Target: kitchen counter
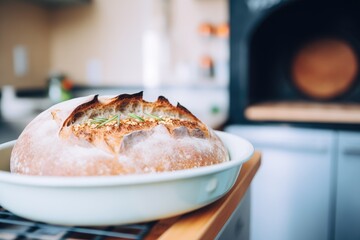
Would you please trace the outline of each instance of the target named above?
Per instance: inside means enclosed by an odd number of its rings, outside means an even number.
[[[104,96],[107,95],[115,95],[127,93],[132,94],[140,91],[144,91],[144,99],[148,101],[155,101],[161,95],[167,97],[171,103],[175,105],[179,102],[188,109],[196,116],[210,127],[216,129],[220,129],[227,120],[228,112],[228,92],[227,88],[209,88],[193,87],[169,87],[145,89],[140,87],[98,87],[94,88],[78,87],[71,93],[73,97],[79,97],[97,94]],[[41,112],[54,104],[51,100],[46,97],[46,91],[37,90],[17,91],[13,87],[2,88],[0,103],[0,128],[0,143],[15,139],[29,122]],[[5,129],[10,127],[10,130]]]
[[[20,134],[22,130],[22,128],[17,126],[13,124],[10,124],[4,121],[0,121],[0,144],[6,142],[11,141],[17,139]]]

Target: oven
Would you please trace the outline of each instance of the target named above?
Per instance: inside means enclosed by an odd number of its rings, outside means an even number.
[[[359,74],[360,48],[360,2],[349,0],[341,1],[287,0],[230,0],[230,27],[231,31],[230,44],[230,112],[229,123],[268,122],[284,122],[296,124],[309,124],[319,126],[356,126],[360,121],[360,78]]]
[[[360,1],[346,0],[230,0],[230,99],[229,120],[224,130],[248,139],[262,154],[262,165],[251,185],[250,220],[249,240],[274,239],[284,240],[291,239],[307,239],[311,240],[326,239],[359,239],[360,230],[356,224],[348,224],[354,222],[359,222],[360,210],[360,191],[349,186],[356,186],[360,172],[360,155],[354,149],[359,149],[360,103],[360,13]]]

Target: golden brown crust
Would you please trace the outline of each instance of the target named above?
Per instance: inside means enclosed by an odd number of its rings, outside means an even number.
[[[98,99],[98,95],[95,95],[91,101],[84,103],[74,109],[74,110],[70,115],[64,122],[63,127],[74,123],[84,114],[88,111],[92,109],[96,109],[99,111],[109,109],[114,109],[119,112],[122,112],[126,110],[131,106],[134,108],[151,109],[161,109],[161,112],[173,115],[178,115],[180,119],[186,119],[198,122],[200,122],[191,112],[179,103],[175,107],[164,97],[160,95],[156,102],[148,102],[143,99],[143,92],[139,92],[131,95],[129,94],[123,94],[113,98],[108,101],[110,102],[102,103]],[[92,116],[88,116],[91,118]]]
[[[88,175],[120,175],[138,173],[169,171],[205,166],[220,163],[228,160],[227,151],[216,134],[184,107],[179,104],[175,107],[164,97],[160,96],[155,102],[148,102],[142,99],[142,92],[133,95],[125,94],[110,98],[97,96],[75,99],[61,103],[43,112],[27,126],[19,138],[13,150],[11,160],[11,171],[15,173],[38,175],[63,175],[67,176]]]

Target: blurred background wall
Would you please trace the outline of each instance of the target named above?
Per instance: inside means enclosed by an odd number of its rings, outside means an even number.
[[[44,80],[46,77],[50,68],[50,25],[49,26],[50,14],[46,9],[37,5],[19,1],[5,1],[1,0],[0,5],[0,86],[10,84],[19,87],[39,87],[45,84]],[[25,55],[28,60],[25,64],[18,63],[23,66],[15,70],[15,62],[14,55]]]
[[[207,24],[220,25],[226,24],[228,19],[227,6],[227,1],[221,0],[208,1],[204,0],[144,0],[128,1],[106,0],[93,0],[86,4],[78,4],[55,7],[46,5],[47,1],[0,0],[0,69],[2,73],[0,77],[0,85],[10,84],[20,88],[45,86],[47,77],[50,73],[59,72],[68,74],[77,84],[102,85],[142,85],[151,86],[180,84],[181,85],[192,85],[200,83],[227,85],[227,38],[216,37],[208,35],[201,30],[201,25]],[[201,65],[202,59],[207,57],[211,60],[212,68],[218,68],[217,75],[213,74],[209,77],[204,73]],[[21,70],[15,71],[16,66]]]

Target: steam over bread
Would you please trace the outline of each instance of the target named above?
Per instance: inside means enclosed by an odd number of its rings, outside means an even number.
[[[148,102],[142,99],[142,92],[132,95],[124,94],[113,98],[93,96],[78,98],[57,104],[41,113],[26,127],[18,139],[13,149],[11,157],[11,172],[15,173],[33,175],[76,176],[122,175],[180,170],[201,167],[220,163],[228,160],[228,154],[223,144],[214,132],[181,105],[174,106],[165,98],[161,96],[154,102]]]

